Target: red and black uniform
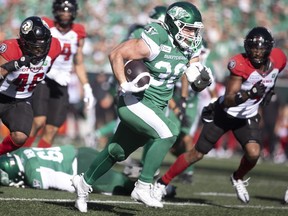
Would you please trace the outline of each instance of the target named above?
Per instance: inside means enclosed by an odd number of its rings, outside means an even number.
[[[19,69],[9,73],[7,75],[0,83],[0,117],[2,121],[12,133],[17,131],[22,132],[28,136],[31,129],[33,118],[33,112],[30,103],[30,99],[37,84],[43,80],[48,72],[52,64],[61,52],[61,45],[57,38],[52,38],[50,50],[45,59],[34,65],[31,62],[29,67],[23,66]],[[12,39],[1,42],[0,47],[0,55],[8,62],[13,60],[17,60],[23,56],[22,50],[21,50],[18,39]]]
[[[195,147],[197,151],[206,154],[212,149],[214,145],[221,136],[228,131],[231,130],[241,145],[244,146],[250,140],[254,140],[261,144],[261,131],[259,127],[259,123],[260,121],[258,112],[259,106],[265,97],[265,93],[262,97],[254,99],[250,99],[236,106],[227,108],[223,108],[222,104],[224,99],[224,96],[219,97],[218,101],[216,102],[214,118],[212,122],[204,124],[203,130]],[[228,68],[231,74],[242,77],[244,81],[241,86],[241,90],[247,91],[251,89],[255,83],[261,80],[266,88],[266,93],[270,91],[274,86],[278,75],[284,69],[286,65],[287,58],[283,51],[278,48],[273,48],[269,57],[269,64],[266,71],[262,72],[255,69],[245,54],[238,54],[231,58],[228,64]]]

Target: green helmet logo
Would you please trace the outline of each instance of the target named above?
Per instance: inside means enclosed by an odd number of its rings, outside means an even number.
[[[202,39],[202,35],[204,26],[202,22],[202,18],[201,14],[197,8],[192,4],[188,2],[176,2],[168,7],[165,18],[165,23],[171,35],[179,45],[180,49],[185,50],[189,52],[195,52],[200,46]]]
[[[175,19],[180,19],[187,18],[189,17],[189,13],[187,11],[180,7],[176,6],[174,7],[167,12],[169,15]]]

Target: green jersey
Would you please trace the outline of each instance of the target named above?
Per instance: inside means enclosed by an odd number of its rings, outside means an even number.
[[[44,189],[48,189],[52,188],[57,189],[71,191],[75,191],[71,184],[70,180],[72,176],[77,174],[77,170],[76,149],[71,145],[64,145],[66,146],[47,148],[20,148],[12,153],[16,155],[20,158],[22,165],[18,164],[19,168],[24,170],[25,176],[25,184],[34,188]]]
[[[137,26],[139,27],[135,28],[136,29],[132,31],[129,35],[128,39],[135,38],[140,38],[142,33],[144,29],[144,26]]]
[[[182,51],[173,44],[173,39],[164,28],[157,23],[152,23],[144,27],[143,33],[142,31],[141,37],[150,48],[150,54],[149,58],[144,60],[145,65],[147,66],[150,71],[150,74],[152,78],[149,88],[145,91],[144,96],[152,101],[157,105],[161,107],[165,107],[173,95],[173,91],[176,83],[183,74],[189,63],[190,59],[194,57],[199,56],[200,50],[194,53],[188,54]]]
[[[17,157],[17,161],[18,169],[24,173],[24,177],[25,185],[33,188],[44,189],[55,189],[73,192],[75,191],[71,184],[71,178],[75,175],[84,172],[94,159],[99,152],[93,149],[85,147],[82,147],[78,149],[71,145],[65,145],[65,146],[46,148],[20,148],[12,153]],[[111,169],[95,182],[92,186],[94,192],[103,192],[117,194],[124,194],[124,192],[131,192],[134,185],[134,181],[132,181],[122,173]]]

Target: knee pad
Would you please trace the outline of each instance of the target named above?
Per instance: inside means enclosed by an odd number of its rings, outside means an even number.
[[[108,152],[111,157],[115,160],[117,161],[121,161],[125,160],[125,154],[124,150],[119,144],[115,143],[110,143],[112,144],[109,144],[108,148]]]

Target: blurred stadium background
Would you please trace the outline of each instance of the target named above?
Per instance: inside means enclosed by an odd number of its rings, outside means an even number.
[[[227,59],[234,53],[241,51],[243,38],[250,28],[257,25],[262,25],[268,27],[272,32],[277,42],[276,45],[281,47],[288,52],[288,34],[287,30],[288,22],[288,17],[287,0],[190,0],[200,9],[204,21],[205,29],[204,37],[211,51],[210,57],[217,77],[219,81],[223,80],[226,70]],[[107,61],[107,54],[113,47],[124,39],[127,33],[128,27],[135,22],[142,24],[146,24],[148,15],[152,8],[157,5],[168,5],[176,1],[166,0],[155,0],[153,1],[143,0],[78,0],[79,8],[77,21],[85,25],[88,35],[85,52],[86,56],[86,65],[90,73],[98,73],[100,72],[111,73],[110,66]],[[24,0],[0,0],[1,5],[0,12],[0,23],[1,27],[0,36],[0,40],[7,38],[18,36],[18,28],[21,22],[25,17],[33,15],[46,16],[52,17],[51,9],[52,1]]]
[[[288,124],[288,67],[278,80],[276,87],[278,99],[269,109],[263,111],[265,117],[276,116],[270,121],[266,121],[263,126],[267,131],[272,131],[272,137],[268,132],[267,142],[271,145],[263,154],[263,159],[251,174],[251,185],[248,189],[252,198],[249,206],[240,205],[237,199],[229,181],[229,175],[236,167],[239,159],[235,151],[228,155],[218,153],[196,165],[196,176],[192,186],[175,183],[179,195],[161,210],[148,209],[130,202],[129,197],[109,197],[110,202],[101,202],[107,200],[107,196],[92,194],[92,201],[89,205],[89,215],[150,215],[199,215],[278,215],[287,215],[287,207],[283,206],[283,196],[287,186]],[[83,104],[78,89],[77,80],[71,84],[70,101],[75,110],[68,114],[67,121],[60,130],[58,139],[55,145],[72,142],[76,145],[88,145],[95,147],[87,133],[98,129],[116,118],[113,102],[113,93],[111,83],[112,74],[107,55],[113,47],[122,41],[126,36],[129,26],[135,23],[146,24],[150,9],[158,5],[168,5],[176,1],[166,0],[78,0],[79,9],[76,21],[84,24],[88,33],[84,50],[85,54],[85,63],[94,92],[98,102],[93,113],[82,113]],[[276,40],[276,46],[281,47],[288,55],[288,0],[195,0],[190,2],[194,3],[202,12],[205,28],[204,38],[211,52],[207,61],[207,65],[213,68],[218,83],[223,83],[228,72],[226,66],[229,58],[242,50],[243,39],[249,29],[258,25],[266,26],[271,30]],[[5,215],[76,215],[73,205],[74,195],[63,192],[9,188],[1,187],[1,199],[0,212],[5,212]],[[0,0],[0,41],[18,36],[18,31],[21,21],[28,16],[35,15],[52,17],[51,8],[53,1],[25,0]],[[160,171],[165,171],[175,158],[168,154]],[[97,140],[97,146],[106,144],[108,137],[105,136]],[[1,124],[0,136],[7,132]],[[140,154],[136,152],[133,158],[138,159]]]

